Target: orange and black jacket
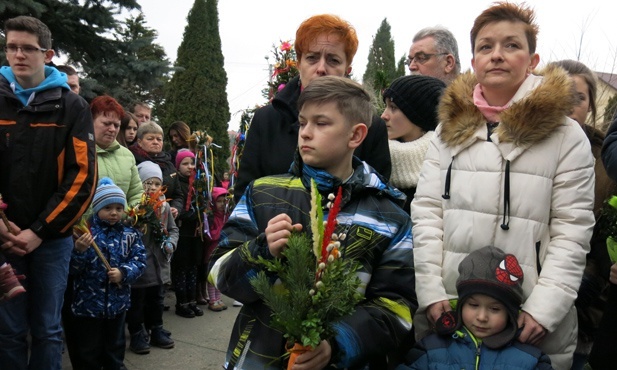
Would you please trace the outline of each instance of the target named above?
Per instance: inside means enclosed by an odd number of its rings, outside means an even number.
[[[92,119],[88,104],[83,98],[61,87],[52,88],[37,93],[32,101],[25,107],[15,95],[6,79],[0,76],[0,193],[8,206],[6,213],[9,219],[22,229],[29,228],[44,240],[70,235],[72,226],[81,216],[89,205],[97,182],[96,154]]]

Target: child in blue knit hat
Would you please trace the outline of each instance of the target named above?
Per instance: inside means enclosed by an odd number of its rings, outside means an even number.
[[[126,201],[125,193],[109,178],[105,177],[100,180],[92,202],[93,214],[90,219],[90,233],[85,233],[77,238],[71,255],[70,272],[73,276],[74,291],[71,309],[74,315],[75,324],[73,332],[66,334],[72,336],[77,349],[71,359],[74,368],[122,369],[125,352],[125,333],[124,328],[126,312],[130,305],[131,284],[142,274],[145,268],[146,256],[140,233],[135,229],[122,223]],[[107,268],[104,261],[92,246],[95,243],[111,268]]]

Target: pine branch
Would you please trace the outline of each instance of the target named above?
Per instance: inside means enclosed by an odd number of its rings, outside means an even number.
[[[306,346],[316,347],[320,341],[333,335],[333,323],[342,317],[351,314],[362,297],[357,291],[360,281],[355,272],[360,267],[356,261],[340,258],[335,259],[327,264],[322,274],[320,288],[315,288],[315,275],[316,257],[313,253],[311,240],[305,233],[293,232],[288,239],[288,244],[281,259],[277,258],[270,260],[259,257],[253,261],[269,272],[276,274],[280,280],[273,284],[264,271],[260,271],[256,277],[250,280],[256,292],[272,311],[272,326],[281,331],[290,343],[299,342]]]

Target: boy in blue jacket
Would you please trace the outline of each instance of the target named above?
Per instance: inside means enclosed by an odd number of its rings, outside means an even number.
[[[222,293],[243,303],[232,332],[225,365],[226,369],[280,369],[285,367],[285,339],[282,333],[270,327],[271,311],[252,288],[249,280],[262,268],[250,261],[258,256],[268,259],[281,256],[292,230],[304,230],[310,226],[309,213],[311,206],[311,178],[315,181],[324,201],[341,187],[343,195],[334,233],[346,235],[340,246],[342,257],[357,260],[361,266],[357,273],[362,281],[363,300],[356,306],[356,311],[335,323],[336,334],[297,358],[294,368],[321,369],[331,366],[354,369],[369,366],[376,369],[386,369],[386,355],[400,346],[412,330],[411,313],[417,307],[410,218],[400,206],[406,198],[401,192],[388,186],[383,177],[367,164],[354,157],[354,150],[365,140],[373,111],[372,98],[359,84],[347,78],[330,76],[314,79],[302,92],[298,101],[299,117],[298,149],[289,173],[264,177],[250,184],[222,230],[218,246],[211,257],[209,279]]]
[[[519,370],[530,369],[547,370],[552,369],[549,357],[538,348],[515,340],[519,332],[517,322],[519,309],[523,298],[523,271],[514,255],[506,254],[496,247],[488,246],[470,253],[460,264],[457,285],[458,299],[456,311],[445,312],[436,323],[437,333],[424,338],[407,354],[407,366],[400,365],[396,370],[411,369],[493,369],[514,369]]]
[[[76,240],[70,263],[70,272],[74,277],[74,294],[71,306],[77,330],[66,335],[72,335],[76,348],[72,361],[74,369],[122,369],[125,351],[125,316],[130,304],[130,285],[144,272],[146,259],[145,249],[138,231],[122,223],[126,200],[124,192],[106,177],[100,180],[92,202],[93,214],[90,220],[90,233],[85,233]],[[94,241],[111,267],[109,271],[91,246]]]

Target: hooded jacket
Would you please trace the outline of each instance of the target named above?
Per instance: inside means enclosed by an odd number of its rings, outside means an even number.
[[[355,171],[349,181],[343,184],[343,198],[335,233],[346,231],[347,237],[341,248],[342,255],[351,255],[362,263],[358,274],[366,286],[363,301],[358,304],[356,311],[336,324],[335,357],[340,356],[337,367],[357,368],[370,362],[382,359],[386,353],[398,347],[411,331],[411,314],[416,306],[410,217],[394,202],[405,200],[403,194],[385,184],[383,178],[365,163],[355,159],[354,164]],[[308,215],[310,208],[310,178],[303,170],[301,162],[295,161],[289,174],[270,176],[255,180],[249,187],[223,228],[218,246],[210,260],[209,280],[224,294],[244,303],[232,331],[225,366],[229,369],[282,369],[286,362],[283,358],[285,342],[281,332],[269,327],[271,312],[251,287],[249,278],[257,273],[256,266],[251,263],[248,256],[270,258],[264,231],[269,220],[278,214],[287,213],[295,223],[310,225]],[[384,362],[376,368],[385,368]],[[327,220],[327,210],[323,218]]]
[[[437,370],[447,370],[470,369],[482,370],[495,369],[540,370],[552,370],[550,359],[544,354],[538,348],[515,341],[499,349],[492,349],[482,344],[480,340],[476,338],[464,327],[451,336],[442,337],[434,334],[421,340],[409,354],[407,359],[408,365],[401,365],[395,370],[424,370],[428,369]]]
[[[0,192],[9,206],[6,212],[9,219],[22,229],[30,229],[43,240],[68,236],[72,232],[71,228],[88,207],[94,192],[97,178],[96,157],[93,125],[90,110],[85,100],[78,95],[71,92],[57,70],[51,67],[45,69],[46,79],[42,84],[48,89],[34,91],[28,96],[29,104],[25,105],[13,90],[10,83],[5,77],[12,74],[9,67],[3,67],[0,79],[0,164]],[[12,82],[16,92],[24,91]]]
[[[250,182],[261,177],[287,173],[293,160],[298,141],[298,134],[299,128],[297,102],[301,92],[299,76],[292,79],[273,99],[272,103],[256,110],[246,135],[246,140],[240,161],[239,176],[234,188],[234,200],[237,204]],[[377,116],[373,116],[373,120],[365,139],[354,153],[358,158],[368,163],[387,180],[391,173],[391,165],[386,126],[383,120]]]
[[[124,312],[130,307],[130,292],[131,284],[135,282],[145,269],[146,257],[145,249],[138,231],[119,222],[113,225],[101,220],[96,214],[91,217],[91,232],[97,245],[112,267],[118,268],[123,274],[121,283],[115,284],[110,282],[105,267],[92,246],[82,253],[73,249],[71,257],[70,272],[74,277],[73,282],[74,286],[71,307],[72,311],[76,316],[111,319]]]
[[[418,334],[427,328],[424,310],[433,303],[455,298],[459,264],[471,251],[486,245],[493,245],[517,257],[525,275],[523,310],[528,313],[549,332],[541,347],[549,356],[557,369],[569,368],[576,340],[576,316],[573,305],[581,279],[594,221],[592,209],[594,198],[594,163],[589,142],[578,124],[566,117],[574,103],[571,81],[565,72],[556,69],[547,71],[544,77],[529,75],[512,99],[509,108],[500,114],[501,121],[491,134],[487,122],[473,103],[472,93],[477,81],[471,72],[461,76],[451,84],[442,98],[439,112],[441,123],[427,153],[411,210],[415,248],[414,252],[419,310],[416,316],[416,329]]]

